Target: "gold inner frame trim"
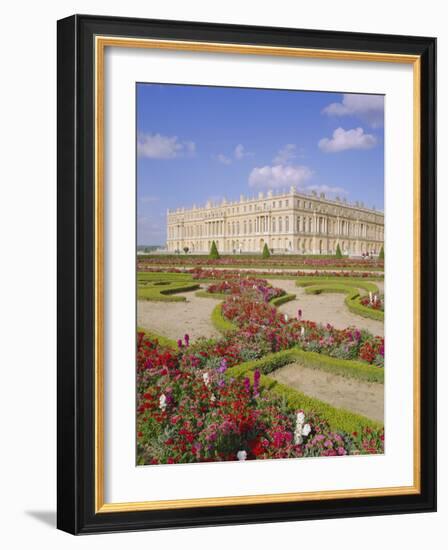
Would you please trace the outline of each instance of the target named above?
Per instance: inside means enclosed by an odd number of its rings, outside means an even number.
[[[313,49],[202,42],[96,36],[94,45],[95,63],[95,356],[95,504],[95,513],[121,512],[268,503],[292,502],[419,494],[421,490],[421,465],[420,448],[421,436],[420,413],[421,400],[420,379],[420,276],[421,266],[420,163],[421,150],[420,137],[421,112],[420,89],[421,85],[420,56],[414,55]],[[104,498],[104,56],[106,47],[140,48],[164,50],[273,56],[336,60],[402,63],[413,65],[413,211],[414,233],[413,298],[414,302],[413,397],[413,485],[409,486],[253,495],[115,503],[105,503]]]

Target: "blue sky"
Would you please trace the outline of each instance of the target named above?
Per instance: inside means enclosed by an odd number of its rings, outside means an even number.
[[[164,244],[166,239],[166,209],[203,204],[208,200],[238,199],[241,194],[252,196],[269,189],[280,191],[295,185],[299,191],[324,191],[328,197],[346,197],[349,202],[362,201],[368,207],[384,208],[384,96],[335,93],[151,84],[139,83],[137,89],[137,244]]]

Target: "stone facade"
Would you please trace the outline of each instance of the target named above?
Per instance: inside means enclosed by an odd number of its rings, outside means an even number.
[[[187,247],[191,253],[208,253],[213,239],[220,253],[240,253],[261,252],[265,243],[277,253],[309,254],[334,254],[338,243],[342,252],[351,256],[361,256],[364,252],[377,256],[384,242],[384,216],[382,212],[367,208],[361,203],[351,204],[342,199],[328,200],[322,192],[319,196],[314,192],[307,195],[291,187],[289,192],[277,194],[270,191],[265,194],[260,192],[257,198],[248,198],[241,196],[239,201],[228,202],[224,200],[218,204],[207,203],[204,207],[183,208],[167,211],[167,248],[169,252],[180,251]]]

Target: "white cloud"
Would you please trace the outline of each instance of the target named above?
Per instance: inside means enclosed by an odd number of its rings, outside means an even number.
[[[335,194],[348,194],[347,190],[341,187],[324,185],[311,185],[313,186],[308,186],[305,188],[309,191],[316,191],[317,193],[324,192],[322,193]]]
[[[296,144],[286,144],[283,148],[279,150],[276,156],[274,157],[273,162],[275,164],[286,164],[297,156]]]
[[[249,153],[245,151],[245,149],[243,145],[242,144],[238,144],[235,148],[234,153],[235,158],[239,160],[249,155]]]
[[[311,169],[305,166],[286,165],[278,164],[272,166],[256,167],[252,170],[249,176],[249,185],[253,187],[261,187],[278,188],[293,185],[299,186],[311,177],[313,173]]]
[[[157,133],[158,134],[140,134],[138,137],[137,149],[139,157],[145,157],[155,159],[169,159],[194,155],[196,148],[195,142],[189,141],[180,141],[177,136],[168,137]]]
[[[216,159],[220,162],[224,164],[231,164],[232,160],[224,154],[220,153],[221,154],[216,155]]]
[[[247,156],[251,156],[254,154],[245,150],[245,148],[242,144],[238,144],[235,148],[233,152],[233,156],[236,160],[240,160]],[[232,156],[228,156],[222,153],[217,154],[213,157],[220,162],[227,165],[233,163]]]
[[[323,138],[318,143],[319,148],[323,151],[329,153],[333,153],[353,149],[369,149],[375,146],[377,142],[377,140],[375,136],[371,134],[365,134],[363,129],[359,127],[355,129],[345,130],[339,126],[333,133],[332,138]]]
[[[378,127],[384,125],[384,96],[380,95],[354,94],[343,94],[343,98],[341,103],[332,103],[323,109],[322,113],[331,116],[356,116],[366,122],[373,127]]]

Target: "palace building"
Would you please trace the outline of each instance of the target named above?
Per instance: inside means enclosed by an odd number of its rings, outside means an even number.
[[[259,193],[257,198],[248,198],[241,196],[239,201],[229,202],[225,200],[216,205],[209,201],[204,207],[183,208],[167,211],[167,248],[169,252],[182,251],[187,247],[190,253],[208,253],[214,240],[220,253],[238,253],[261,252],[266,242],[270,250],[279,253],[308,254],[334,254],[338,243],[343,254],[360,257],[363,253],[378,255],[384,241],[384,214],[374,209],[368,209],[361,203],[350,204],[344,199],[328,200],[323,193],[304,194],[291,187],[289,192],[275,193],[271,191]]]

